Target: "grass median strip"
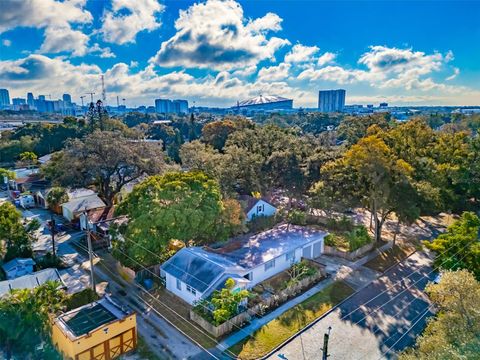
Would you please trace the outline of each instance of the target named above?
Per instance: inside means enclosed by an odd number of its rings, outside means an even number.
[[[239,359],[247,360],[252,359],[257,359],[266,354],[296,333],[311,323],[354,292],[345,282],[339,281],[330,285],[321,291],[294,307],[288,310],[280,316],[263,326],[249,337],[233,346],[229,350],[238,355]]]

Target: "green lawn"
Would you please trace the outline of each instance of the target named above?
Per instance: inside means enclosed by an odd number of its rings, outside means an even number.
[[[340,281],[332,284],[327,287],[298,305],[287,311],[258,330],[250,337],[231,347],[229,350],[238,355],[238,359],[257,359],[269,352],[284,341],[309,324],[354,292],[348,285]]]

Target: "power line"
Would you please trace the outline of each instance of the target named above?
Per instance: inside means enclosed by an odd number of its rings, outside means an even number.
[[[352,325],[356,325],[362,321],[368,316],[376,312],[392,301],[399,296],[425,278],[429,279],[428,276],[432,274],[435,270],[433,269],[426,275],[420,274],[422,277],[416,281],[409,285],[404,289],[386,302],[381,305],[367,314],[361,319]],[[348,315],[352,314],[354,312],[359,309],[362,305],[358,306],[355,310],[346,315]],[[455,253],[455,255],[465,248],[465,246]],[[346,316],[343,316],[340,320],[344,320]],[[461,259],[463,259],[467,255],[463,255]],[[446,260],[441,263],[443,265],[446,261]],[[454,263],[458,264],[458,260]],[[365,305],[366,303],[362,304]]]
[[[395,316],[394,317],[405,310],[407,308],[415,301],[422,298],[415,296],[414,297],[414,298],[399,310],[395,312],[395,314],[391,316]],[[373,331],[373,334],[376,334],[380,329],[379,327],[378,329]],[[387,340],[394,336],[394,334],[392,334],[389,338],[385,339]],[[362,358],[361,358],[357,360],[361,360],[366,356],[365,354]],[[466,255],[465,254],[462,258],[462,259],[466,257]],[[458,264],[458,260],[454,263]],[[354,325],[359,323],[358,322],[354,324]],[[428,308],[432,306],[430,304],[430,306]]]
[[[142,245],[128,238],[124,237],[123,238],[139,246],[143,249],[149,252],[160,260],[162,260],[161,259],[158,254],[153,253],[152,251],[146,248]],[[207,286],[207,289],[211,285],[207,283],[195,276],[190,274],[188,274],[188,275]],[[170,263],[168,264],[176,268],[182,272],[183,274],[187,274],[185,271],[174,264]],[[262,317],[258,312],[252,312],[256,315]],[[232,323],[232,325],[236,326],[240,330],[244,331],[243,329]],[[202,305],[203,307],[209,311],[211,310]],[[154,274],[157,276],[159,275]]]
[[[190,324],[195,328],[208,337],[218,345],[221,346],[219,342],[214,338],[204,331],[193,324],[184,317],[170,307],[165,304],[161,302],[150,294],[149,292],[144,290],[141,286],[137,285],[135,286],[151,297],[157,302],[175,314],[182,319],[186,321]],[[144,269],[161,280],[161,278],[150,270],[137,261],[126,254],[120,250],[115,249],[139,265]],[[215,357],[215,356],[202,346],[192,339],[196,343],[209,354]],[[177,327],[162,315],[161,316],[176,328],[178,329]],[[226,351],[229,352],[236,357],[237,356],[223,346],[225,352]],[[184,331],[179,330],[186,336],[191,339],[188,335],[184,334]]]
[[[379,359],[380,360],[389,352],[393,349],[393,347],[415,327],[418,322],[422,320],[423,317],[427,315],[428,311],[429,313],[430,311],[431,306],[429,306],[416,320],[406,331],[398,340],[383,353]],[[385,340],[392,338],[390,337]]]
[[[360,305],[348,314],[342,317],[341,320],[350,315],[361,307],[369,303],[384,293],[390,288],[400,283],[406,279],[409,278],[420,271],[420,268],[407,276],[401,279],[391,286],[387,286],[387,288],[368,301]],[[359,322],[363,320],[367,316],[378,310],[410,288],[421,280],[429,275],[435,271],[434,269],[429,272],[427,276],[422,274],[422,278],[410,285],[405,289],[391,299],[386,303],[376,309],[368,314],[363,318]],[[124,239],[128,240],[144,249],[160,259],[159,255],[154,253],[140,244],[125,236]],[[140,266],[153,275],[161,280],[161,278],[150,270],[130,257],[126,254],[124,252],[120,251],[123,254],[140,265]],[[226,320],[234,326],[247,335],[248,338],[252,335],[232,322],[228,320]],[[456,244],[452,244],[451,246],[440,254],[444,254]],[[209,285],[208,284],[192,275],[191,276],[204,284]],[[468,243],[455,254],[461,252],[459,251],[471,244]],[[172,265],[180,270],[184,273],[186,272],[173,264]],[[200,304],[203,307],[208,310],[208,308]]]
[[[198,346],[214,358],[219,359],[207,349],[200,344],[195,340],[188,335],[157,310],[149,304],[142,298],[135,294],[135,296],[139,299],[156,313],[160,316],[172,326]],[[164,304],[154,297],[147,291],[137,284],[133,284],[140,290],[154,299],[158,303],[172,312],[177,316],[191,324],[188,320],[174,310],[168,306]],[[221,345],[217,340],[194,325],[192,324],[194,327],[213,341],[218,345]],[[145,269],[145,270],[150,271],[141,264],[134,259],[130,258],[128,255],[117,249],[120,252],[124,255],[128,257],[133,261],[137,263]],[[101,267],[106,270],[115,277],[116,275],[105,265]],[[76,244],[85,251],[89,250],[77,242]],[[223,346],[225,352],[230,352],[236,359],[236,355]],[[97,254],[93,253],[95,256],[99,257]],[[158,277],[156,274],[152,273],[154,275]]]

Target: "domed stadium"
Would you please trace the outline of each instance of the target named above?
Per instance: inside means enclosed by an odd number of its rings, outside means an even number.
[[[240,112],[262,111],[275,110],[285,110],[292,109],[293,105],[293,100],[278,96],[274,95],[259,95],[259,96],[246,100],[238,102],[236,106],[231,108]]]

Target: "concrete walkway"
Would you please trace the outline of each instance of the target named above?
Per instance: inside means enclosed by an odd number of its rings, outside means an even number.
[[[264,325],[278,317],[288,310],[314,295],[335,281],[332,277],[331,277],[323,281],[322,281],[301,295],[285,303],[268,314],[260,318],[254,318],[249,325],[236,332],[225,339],[215,347],[219,350],[223,350],[234,345],[259,329]]]

